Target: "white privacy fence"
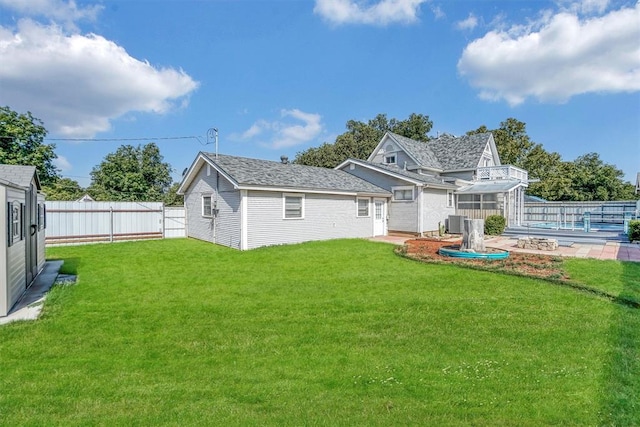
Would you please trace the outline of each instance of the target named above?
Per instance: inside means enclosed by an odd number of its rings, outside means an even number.
[[[60,201],[46,201],[46,244],[76,244],[94,242],[112,242],[117,241],[185,237],[185,212],[184,207],[164,207],[161,202],[82,202]]]

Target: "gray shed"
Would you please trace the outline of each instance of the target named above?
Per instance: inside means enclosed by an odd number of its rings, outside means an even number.
[[[14,305],[27,289],[44,266],[45,260],[45,212],[44,195],[40,192],[41,188],[35,166],[4,165],[0,163],[0,238],[2,242],[0,246],[0,316],[6,316]]]

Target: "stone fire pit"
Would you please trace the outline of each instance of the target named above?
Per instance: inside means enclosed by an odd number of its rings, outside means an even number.
[[[558,243],[556,239],[543,238],[535,237],[524,237],[518,239],[517,247],[523,249],[527,249],[549,251],[555,251],[558,247]]]

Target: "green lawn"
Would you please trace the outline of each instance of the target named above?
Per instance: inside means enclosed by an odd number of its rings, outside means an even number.
[[[442,265],[423,264],[394,255],[392,245],[355,240],[310,243],[240,252],[193,240],[171,240],[50,248],[48,257],[65,259],[65,272],[78,273],[78,284],[53,288],[47,300],[42,318],[35,322],[23,322],[0,326],[0,425],[278,425],[347,426],[358,425],[640,425],[640,310],[545,281]],[[566,266],[576,280],[619,294],[638,291],[639,264],[572,260]]]

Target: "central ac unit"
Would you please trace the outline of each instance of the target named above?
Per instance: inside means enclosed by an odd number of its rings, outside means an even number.
[[[447,228],[449,233],[454,234],[462,234],[464,229],[464,221],[468,217],[461,215],[449,215],[448,220],[448,226]]]

